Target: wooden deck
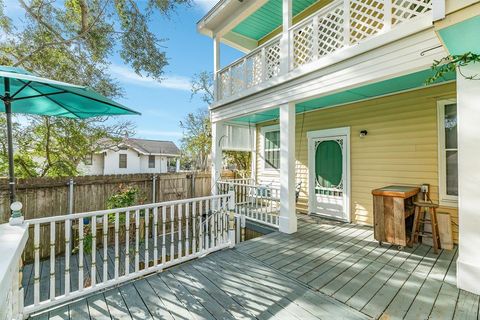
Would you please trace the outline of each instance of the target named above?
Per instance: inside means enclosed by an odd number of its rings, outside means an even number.
[[[291,235],[281,234],[277,232],[242,243],[232,250],[225,250],[165,271],[80,300],[37,315],[35,319],[245,319],[356,319],[367,318],[400,319],[479,319],[479,296],[458,290],[455,285],[456,250],[442,251],[437,256],[429,246],[421,245],[401,251],[391,246],[378,247],[371,228],[300,217],[298,233]]]

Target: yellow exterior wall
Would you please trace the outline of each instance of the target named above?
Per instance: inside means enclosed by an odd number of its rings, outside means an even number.
[[[451,83],[439,86],[417,90],[390,96],[328,109],[319,110],[296,115],[296,160],[297,182],[301,180],[302,185],[298,208],[301,212],[308,212],[308,163],[307,150],[308,146],[306,134],[309,131],[350,126],[351,132],[351,218],[355,223],[373,225],[373,202],[371,190],[393,184],[410,184],[419,185],[423,183],[430,183],[432,200],[438,202],[438,169],[437,100],[456,98],[455,84]],[[454,240],[458,240],[458,208],[440,207],[439,212],[450,212],[453,223]],[[262,173],[262,156],[259,152],[257,156],[257,180],[265,181],[274,180],[278,176]],[[360,130],[368,130],[368,135],[364,138],[359,137]],[[257,137],[257,149],[260,153],[259,142],[261,137],[259,127]],[[262,126],[274,124],[274,122],[262,124]]]

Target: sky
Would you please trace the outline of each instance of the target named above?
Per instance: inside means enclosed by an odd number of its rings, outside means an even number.
[[[163,44],[170,64],[165,68],[164,80],[159,82],[153,79],[139,76],[117,56],[112,56],[110,70],[111,74],[120,84],[124,90],[124,97],[116,100],[125,105],[142,113],[142,116],[125,116],[136,125],[136,137],[148,139],[163,140],[171,140],[179,144],[182,134],[179,123],[188,113],[207,106],[197,98],[191,99],[190,82],[193,75],[205,71],[213,71],[213,40],[196,32],[196,23],[218,0],[194,0],[192,6],[180,6],[168,18],[157,14],[152,17],[151,30],[155,32],[159,38],[168,39]],[[221,50],[221,62],[223,66],[228,64],[243,55],[236,50],[222,45]],[[24,13],[16,0],[6,0],[5,5],[5,13],[12,18]]]

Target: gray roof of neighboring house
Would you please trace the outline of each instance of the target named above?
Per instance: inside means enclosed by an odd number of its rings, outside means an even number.
[[[171,141],[150,140],[146,139],[127,138],[124,141],[125,144],[145,154],[155,154],[176,155],[180,155],[180,151],[178,147]]]
[[[151,140],[145,139],[129,138],[125,138],[120,142],[116,142],[109,139],[101,139],[98,143],[101,150],[103,150],[99,152],[103,152],[107,150],[111,150],[118,151],[119,147],[123,145],[131,148],[135,150],[141,154],[150,155],[172,155],[179,156],[181,152],[174,142],[170,141]]]

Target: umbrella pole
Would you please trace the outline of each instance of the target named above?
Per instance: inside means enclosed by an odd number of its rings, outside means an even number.
[[[15,188],[14,167],[13,142],[12,133],[11,104],[8,100],[5,104],[6,109],[7,131],[8,154],[9,170],[9,188],[10,204],[16,201]]]
[[[9,78],[4,78],[5,96],[4,103],[5,107],[7,126],[7,137],[8,151],[9,173],[9,188],[10,204],[16,201],[15,190],[14,165],[14,156],[13,143],[12,130],[13,132],[12,125],[12,114],[10,96],[10,83]]]

